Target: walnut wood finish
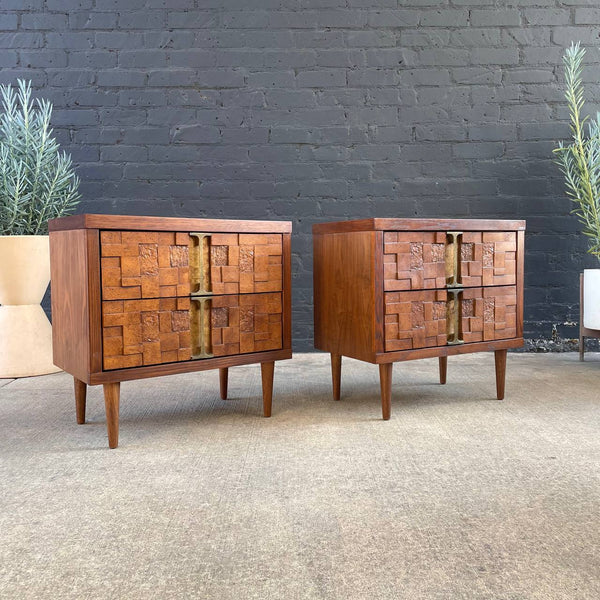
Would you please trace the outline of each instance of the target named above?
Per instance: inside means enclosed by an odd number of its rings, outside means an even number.
[[[505,388],[505,379],[507,355],[507,349],[495,350],[495,362],[496,380],[497,400],[504,400]]]
[[[444,288],[450,276],[448,260],[450,251],[454,250],[452,239],[446,232],[419,231],[421,232],[384,232],[384,287],[385,291],[435,289]],[[458,283],[465,287],[504,285],[516,285],[516,266],[517,232],[472,232],[468,231],[459,233],[456,239],[458,258]]]
[[[332,373],[333,393],[333,400],[339,401],[341,397],[341,370],[342,356],[338,354],[331,354],[331,369]]]
[[[192,235],[185,232],[125,231],[105,231],[100,232],[102,264],[102,292],[104,300],[115,300],[183,296],[194,294],[231,294],[282,291],[282,234],[225,234],[221,233]]]
[[[263,405],[263,411],[264,417],[270,417],[272,409],[273,379],[274,381],[274,362],[261,362],[261,375],[262,383]]]
[[[149,300],[111,301],[102,303],[103,313],[104,369],[109,370],[191,360],[197,354],[200,337],[206,340],[205,351],[216,357],[278,349],[282,348],[282,302],[280,293],[213,296],[200,301],[188,298],[160,298]],[[205,313],[203,331],[198,330],[201,310]]]
[[[447,380],[447,356],[440,356],[439,359],[439,374],[440,384],[446,384]]]
[[[192,348],[190,329],[190,309],[191,303],[189,298],[158,298],[143,300],[110,301],[102,302],[103,352],[103,364],[105,370],[120,369],[171,362],[191,360]]]
[[[223,356],[280,349],[282,345],[282,299],[280,293],[255,294],[222,296],[213,297],[209,300],[211,320],[212,352],[213,356]]]
[[[102,289],[103,300],[118,300],[186,296],[190,294],[188,248],[191,237],[186,233],[130,231],[100,231]]]
[[[389,292],[385,294],[385,351],[394,351],[446,345],[447,341],[447,292],[443,290],[426,290],[406,292]]]
[[[465,289],[459,296],[461,316],[460,320],[461,336],[465,343],[512,338],[517,337],[516,323],[517,319],[517,292],[515,286],[503,286]]]
[[[116,447],[118,439],[119,382],[127,380],[219,368],[221,394],[226,396],[228,367],[264,362],[263,378],[270,411],[272,384],[268,386],[269,363],[291,357],[291,223],[283,222],[164,218],[105,215],[77,215],[49,222],[50,234],[55,363],[74,376],[78,421],[84,413],[85,384],[104,385],[110,447]],[[205,286],[197,298],[198,271],[194,271],[200,240],[194,233],[201,233]],[[201,335],[204,348],[201,354],[197,347]],[[205,312],[207,317],[200,326],[198,317]]]
[[[465,232],[459,237],[460,268],[460,283],[466,287],[516,285],[516,272],[517,232],[493,231],[484,231],[482,232]]]
[[[446,284],[446,232],[384,232],[384,287],[385,291],[404,290],[417,290],[443,288]]]
[[[389,420],[391,416],[391,403],[392,381],[393,363],[379,364],[380,383],[382,406],[382,416],[383,420]]]
[[[292,224],[288,221],[269,221],[185,218],[94,214],[79,214],[52,220],[48,222],[50,232],[63,230],[92,229],[100,230],[105,229],[144,231],[179,231],[196,232],[201,231],[227,233],[292,233]]]
[[[315,346],[330,353],[366,360],[375,352],[377,319],[375,274],[373,268],[376,234],[372,232],[354,232],[341,235],[317,235],[313,236],[314,248],[314,296]]]
[[[113,449],[118,446],[119,426],[119,413],[120,391],[120,382],[110,383],[104,384],[104,395],[109,448]]]
[[[421,219],[372,218],[368,219],[321,223],[313,225],[313,234],[343,233],[359,231],[525,231],[526,224],[525,220],[498,220],[476,219]]]
[[[226,400],[228,395],[228,368],[220,368],[219,371],[220,392],[220,396],[222,400]]]
[[[74,388],[76,404],[76,419],[78,424],[85,424],[86,406],[86,396],[87,388],[87,384],[74,377]]]
[[[501,380],[502,357],[506,350],[523,345],[523,303],[524,221],[441,219],[367,219],[336,223],[324,223],[313,226],[314,246],[315,347],[331,353],[334,397],[339,394],[338,363],[343,355],[380,364],[383,411],[392,393],[388,389],[392,362],[432,357],[439,357],[440,383],[446,383],[448,356],[481,351],[497,351],[497,382]]]
[[[55,364],[81,381],[88,381],[89,373],[92,367],[91,362],[89,339],[90,325],[89,283],[88,279],[87,230],[57,232],[50,235],[50,249],[52,293],[51,297],[53,330],[53,359]]]

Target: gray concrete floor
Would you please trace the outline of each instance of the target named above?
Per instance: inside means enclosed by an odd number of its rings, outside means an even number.
[[[302,355],[276,365],[273,418],[261,418],[260,369],[255,365],[230,369],[230,400],[219,400],[217,372],[206,372],[122,384],[120,448],[108,451],[101,388],[89,390],[87,424],[76,426],[71,378],[64,373],[0,383],[0,598],[80,598],[325,599],[596,599],[600,597],[600,355],[592,354],[581,364],[575,354],[509,354],[505,402],[495,401],[493,355],[483,354],[449,358],[448,385],[437,385],[437,359],[395,364],[391,421],[381,421],[377,366],[344,360],[341,403],[332,402],[328,356]]]

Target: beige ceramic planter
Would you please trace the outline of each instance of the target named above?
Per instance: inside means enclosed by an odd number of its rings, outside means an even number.
[[[49,236],[0,236],[0,378],[8,378],[38,375],[56,372],[61,370],[54,366],[52,360],[52,339],[51,326],[40,304],[50,279],[49,248]]]

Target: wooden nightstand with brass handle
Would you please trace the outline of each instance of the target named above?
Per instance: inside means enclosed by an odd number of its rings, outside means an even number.
[[[434,219],[375,219],[317,224],[313,226],[314,254],[314,301],[315,347],[331,354],[334,399],[339,400],[342,355],[379,365],[383,419],[390,419],[392,370],[394,362],[420,358],[439,357],[440,383],[446,383],[447,356],[482,351],[495,351],[497,399],[503,399],[507,349],[523,346],[523,273],[525,221]]]
[[[109,444],[112,449],[118,445],[118,422],[120,381],[219,368],[221,396],[227,398],[228,367],[252,363],[261,363],[264,416],[271,415],[274,361],[291,358],[291,291],[290,222],[141,217],[104,215],[77,215],[50,221],[50,237],[54,363],[75,377],[77,423],[84,423],[87,385],[103,384],[104,388]]]

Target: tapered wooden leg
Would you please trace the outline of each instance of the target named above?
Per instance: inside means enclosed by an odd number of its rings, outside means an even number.
[[[382,412],[383,420],[389,420],[391,415],[391,396],[393,363],[387,363],[379,365],[382,406]]]
[[[507,349],[501,350],[495,350],[495,362],[496,380],[497,400],[504,400],[505,385],[506,361],[507,357]]]
[[[219,368],[220,391],[220,395],[222,400],[226,400],[228,392],[228,368]]]
[[[447,376],[447,357],[445,356],[440,356],[439,359],[439,374],[440,384],[446,384]]]
[[[103,385],[104,393],[106,416],[109,447],[112,449],[118,447],[119,421],[119,410],[120,382],[108,383]]]
[[[580,334],[579,339],[579,359],[580,361],[584,361],[585,343],[585,338],[584,336]]]
[[[261,363],[262,388],[263,398],[263,411],[264,417],[271,417],[272,399],[273,388],[274,368],[274,362],[272,361]]]
[[[331,366],[333,389],[333,396],[334,400],[339,401],[340,399],[341,373],[341,368],[342,356],[337,354],[331,353]]]
[[[76,419],[78,424],[85,424],[86,404],[86,394],[87,388],[87,384],[74,377],[74,387],[76,407]]]

